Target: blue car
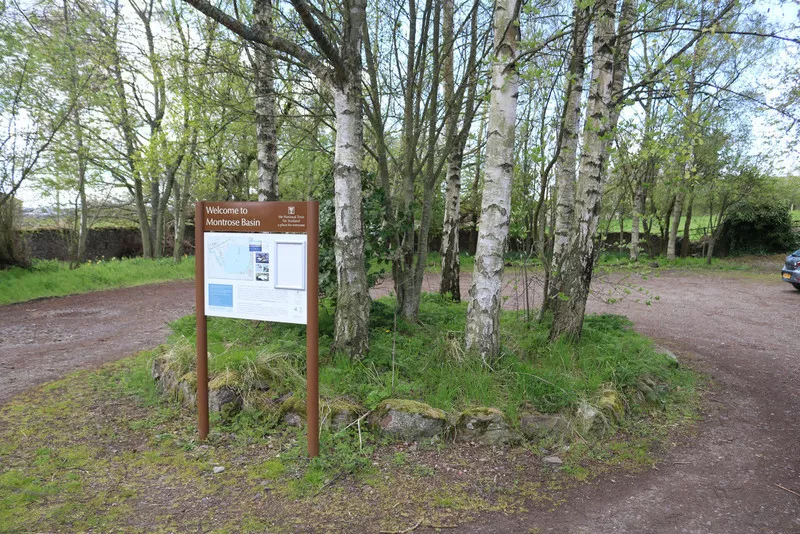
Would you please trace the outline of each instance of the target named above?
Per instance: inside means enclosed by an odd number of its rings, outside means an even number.
[[[800,292],[800,249],[787,256],[784,268],[781,270],[783,280],[790,283]]]

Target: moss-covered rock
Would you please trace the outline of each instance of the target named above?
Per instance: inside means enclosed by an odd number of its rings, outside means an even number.
[[[211,377],[209,381],[209,390],[220,389],[226,387],[241,389],[242,387],[242,380],[239,373],[229,369],[227,369]]]
[[[557,441],[561,441],[569,436],[569,421],[563,415],[557,414],[543,414],[536,412],[523,413],[520,417],[520,429],[524,437],[529,440],[534,441],[545,439],[551,439]]]
[[[387,436],[408,441],[414,441],[441,435],[447,429],[447,421],[445,413],[426,404],[416,401],[404,399],[388,399],[381,402],[372,413],[369,422],[373,429]]]
[[[583,436],[587,436],[591,432],[602,432],[605,426],[605,422],[601,412],[595,406],[585,401],[581,401],[577,407],[574,420],[574,425],[579,433]]]
[[[335,399],[330,401],[321,403],[321,415],[324,426],[329,426],[335,431],[343,429],[358,419],[365,411],[362,407],[343,399]]]
[[[640,401],[653,407],[663,409],[666,404],[666,398],[670,388],[664,384],[659,383],[651,377],[646,376],[641,378],[636,382],[635,389]]]
[[[181,403],[187,406],[195,406],[197,401],[196,399],[197,379],[195,372],[188,372],[178,379],[176,386],[173,390],[176,399]]]
[[[625,404],[620,394],[612,389],[609,388],[602,390],[597,406],[607,419],[619,422],[624,418],[625,412]]]
[[[165,393],[177,389],[179,382],[179,377],[173,370],[169,368],[168,363],[162,355],[154,358],[151,368],[151,375],[155,381],[158,388]]]
[[[208,388],[209,402],[209,413],[219,413],[223,420],[230,418],[241,410],[243,403],[241,392],[242,386],[241,381],[241,377],[237,372],[228,369],[217,374],[209,380]]]
[[[281,404],[280,413],[280,418],[282,422],[290,426],[300,427],[305,424],[307,413],[306,400],[297,396],[291,396]]]
[[[499,409],[488,407],[479,407],[466,410],[460,414],[455,426],[455,441],[471,442],[489,445],[507,445],[515,442],[519,439],[511,429],[508,418]]]

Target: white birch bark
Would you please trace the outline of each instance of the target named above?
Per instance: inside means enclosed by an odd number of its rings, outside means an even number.
[[[440,286],[440,294],[450,294],[454,301],[460,302],[460,287],[459,228],[460,206],[461,169],[463,150],[455,148],[448,158],[448,165],[446,181],[445,204],[445,209],[442,233],[441,253],[442,257],[442,278]]]
[[[445,204],[441,249],[442,261],[442,277],[440,285],[440,294],[444,295],[449,294],[455,302],[460,302],[460,245],[459,241],[460,215],[461,176],[464,153],[468,136],[476,111],[475,104],[478,80],[476,64],[478,32],[477,9],[473,10],[470,26],[471,37],[469,58],[466,66],[468,87],[466,100],[462,103],[460,96],[456,94],[453,76],[453,53],[452,49],[453,31],[452,25],[453,0],[446,0],[443,8],[445,13],[444,30],[445,35],[444,42],[449,54],[445,63],[445,81],[446,101],[450,102],[451,116],[448,120],[447,135],[449,150],[447,162]],[[456,111],[461,106],[464,111],[463,121],[459,131]]]
[[[448,156],[446,178],[446,188],[444,200],[445,207],[442,234],[441,250],[442,262],[442,279],[440,285],[440,294],[450,294],[455,301],[460,301],[460,289],[459,276],[460,270],[458,232],[458,225],[460,213],[460,199],[462,152],[457,145],[452,147]],[[453,33],[454,0],[443,0],[443,39],[446,50],[446,54],[443,69],[443,77],[445,93],[445,101],[451,109],[447,122],[446,138],[450,141],[456,134],[458,114],[454,108],[454,97],[455,91],[453,49],[454,44]]]
[[[344,88],[333,85],[332,89],[336,118],[336,139],[334,160],[335,202],[335,220],[336,224],[335,251],[338,288],[335,318],[335,349],[342,351],[356,359],[363,357],[368,349],[368,336],[370,301],[366,276],[363,225],[361,208],[362,192],[361,178],[363,142],[363,127],[360,72],[351,73],[351,78]]]
[[[266,46],[256,44],[254,54],[255,88],[255,113],[257,152],[258,201],[275,201],[279,199],[278,190],[277,139],[276,128],[276,97],[274,89],[273,59],[271,50]],[[269,34],[272,34],[272,0],[257,0],[254,4],[254,27]]]
[[[683,192],[679,192],[673,207],[672,213],[672,217],[669,232],[667,247],[667,260],[674,260],[676,257],[676,240],[683,206],[684,196]]]
[[[466,346],[468,351],[479,356],[487,366],[499,356],[499,322],[504,254],[509,226],[511,192],[514,158],[514,145],[519,79],[514,66],[518,41],[518,0],[498,0],[495,7],[494,20],[494,57],[492,67],[492,82],[486,152],[485,176],[482,199],[481,216],[472,285],[470,293],[466,324]]]
[[[604,165],[608,146],[606,140],[611,131],[611,102],[614,61],[613,45],[614,37],[615,2],[611,0],[600,0],[596,5],[597,10],[593,42],[593,60],[586,120],[584,128],[584,143],[581,155],[576,203],[577,223],[563,262],[561,292],[563,296],[553,310],[554,319],[550,334],[551,340],[563,336],[575,339],[580,337],[594,258],[594,236],[599,219],[599,205],[602,197]]]
[[[556,185],[557,203],[553,247],[550,270],[551,274],[547,297],[549,306],[557,306],[556,298],[561,290],[562,278],[561,274],[565,255],[567,251],[574,223],[575,190],[578,137],[581,114],[581,102],[585,70],[585,53],[588,30],[588,13],[576,4],[574,10],[574,25],[570,63],[568,76],[567,93],[560,137],[560,147],[556,167]]]

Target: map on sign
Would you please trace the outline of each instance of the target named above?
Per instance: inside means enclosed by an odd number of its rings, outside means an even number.
[[[294,234],[205,232],[204,236],[205,250],[205,307],[207,316],[214,316],[305,324],[307,319],[306,308],[306,257],[307,235]]]
[[[216,279],[229,280],[254,280],[254,264],[251,254],[251,245],[249,236],[233,234],[208,234],[206,246],[207,253],[206,258],[211,260],[206,262],[207,277]]]

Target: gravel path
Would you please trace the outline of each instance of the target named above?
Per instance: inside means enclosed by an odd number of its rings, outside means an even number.
[[[38,300],[0,307],[0,404],[26,389],[58,378],[74,370],[96,368],[102,364],[156,346],[164,341],[168,333],[167,323],[191,312],[194,304],[194,281],[181,281],[96,292],[64,297]]]
[[[458,532],[658,533],[800,533],[800,496],[785,490],[800,492],[800,389],[800,360],[794,314],[800,311],[800,293],[778,279],[749,274],[697,272],[666,272],[657,277],[627,279],[624,283],[635,290],[621,302],[608,306],[597,296],[590,301],[589,311],[625,314],[633,320],[636,328],[674,351],[684,362],[712,376],[715,385],[707,396],[707,410],[692,441],[676,445],[653,470],[641,474],[606,477],[573,490],[565,505],[554,510],[533,508],[523,516],[484,515]],[[49,381],[75,369],[92,368],[162,342],[167,334],[166,323],[193,310],[193,282],[173,282],[0,307],[0,404],[30,386]],[[521,308],[520,283],[508,277],[506,307]],[[617,299],[622,293],[606,282],[597,284],[599,295],[610,290]],[[435,275],[425,279],[425,288],[435,291],[438,281]],[[373,290],[373,295],[385,294],[392,288],[387,282]],[[465,274],[461,287],[468,288],[469,277]],[[421,527],[414,532],[434,532]]]

